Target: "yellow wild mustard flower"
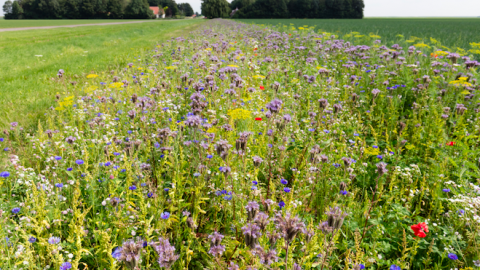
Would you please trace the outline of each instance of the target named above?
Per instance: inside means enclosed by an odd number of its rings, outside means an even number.
[[[90,74],[85,77],[90,79],[91,78],[96,78],[99,76],[96,74]]]
[[[251,118],[251,111],[246,110],[239,108],[238,109],[230,110],[229,110],[227,114],[234,120],[241,119],[247,119]]]

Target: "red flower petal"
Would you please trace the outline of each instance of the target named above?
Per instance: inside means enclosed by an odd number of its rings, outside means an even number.
[[[264,86],[260,86],[261,91],[262,90],[265,90]]]
[[[262,121],[262,118],[255,118],[256,121]]]

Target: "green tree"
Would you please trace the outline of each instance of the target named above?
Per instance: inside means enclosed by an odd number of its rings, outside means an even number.
[[[80,17],[83,19],[89,19],[93,18],[96,14],[97,11],[96,0],[82,0],[80,7]]]
[[[352,5],[353,11],[353,18],[361,19],[364,17],[364,13],[363,13],[365,5],[363,0],[353,0]]]
[[[225,0],[202,0],[201,8],[202,12],[202,15],[206,16],[208,18],[224,18],[229,16],[230,10],[229,3]]]
[[[64,18],[71,19],[77,19],[81,18],[80,9],[80,0],[66,0],[65,2],[64,0],[62,11],[63,9],[63,13],[62,17]]]
[[[152,18],[153,16],[153,12],[149,7],[149,3],[145,0],[132,0],[127,6],[125,9],[124,18],[129,19],[145,19]]]
[[[4,3],[3,8],[4,18],[7,19],[12,19],[12,5],[13,5],[12,1],[8,0]]]
[[[110,13],[109,14],[109,18],[114,19],[122,19],[124,16],[124,12],[123,5],[121,0],[111,0],[108,2],[107,9]]]
[[[240,9],[241,9],[250,5],[254,3],[256,1],[254,0],[233,0],[230,4],[230,8],[233,10],[237,8]]]
[[[12,19],[20,19],[20,17],[23,13],[23,9],[22,8],[19,4],[18,1],[14,1],[12,5],[12,10],[11,15],[12,13]]]
[[[184,16],[189,16],[189,17],[193,15],[194,13],[193,9],[189,3],[181,3],[177,5],[180,12],[182,12]]]
[[[258,0],[254,3],[242,9],[234,15],[235,18],[289,18],[289,12],[285,0]]]
[[[33,15],[35,20],[36,19],[59,19],[62,17],[62,13],[61,6],[58,0],[35,0],[33,5],[34,11]]]

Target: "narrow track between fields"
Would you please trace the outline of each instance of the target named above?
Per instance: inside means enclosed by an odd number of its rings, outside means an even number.
[[[70,27],[71,28],[75,27],[90,26],[112,25],[129,24],[136,23],[155,22],[158,20],[145,20],[141,21],[123,22],[102,23],[81,24],[69,25],[50,26],[32,27],[26,27],[10,28],[6,28],[0,29],[0,32],[15,31],[30,30],[47,29],[62,28],[66,28]]]

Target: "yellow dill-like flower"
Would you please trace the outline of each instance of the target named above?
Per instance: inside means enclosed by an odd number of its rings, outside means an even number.
[[[90,93],[99,88],[96,86],[92,86],[94,85],[87,87],[85,90],[85,92]]]
[[[299,30],[304,30],[306,28],[302,27],[298,27]]]
[[[114,82],[116,83],[111,83],[110,86],[112,88],[119,88],[123,87],[124,84],[121,82]]]
[[[480,42],[478,43],[473,42],[469,44],[472,46],[470,47],[476,48],[480,48]]]
[[[241,119],[248,119],[251,117],[251,113],[250,111],[239,108],[238,109],[230,110],[229,110],[227,114],[234,120]]]
[[[208,51],[212,51],[212,49],[211,48],[207,48],[204,50]]]
[[[423,43],[419,43],[413,45],[416,47],[421,48],[432,48],[430,46],[422,42]]]
[[[438,50],[440,51],[436,51],[432,53],[435,55],[442,56],[444,56],[448,55],[448,53],[444,51]]]
[[[478,49],[471,49],[468,51],[474,54],[480,54],[480,50]]]
[[[432,44],[436,44],[439,42],[437,40],[431,37],[430,36],[430,41]]]
[[[228,65],[228,67],[233,67],[238,68],[240,66],[234,65]]]
[[[166,69],[169,70],[173,70],[177,68],[176,66],[167,66]]]
[[[471,86],[473,85],[465,80],[469,79],[465,77],[461,77],[457,80],[451,81],[448,83],[455,86]]]
[[[96,78],[99,76],[96,74],[90,74],[85,77],[89,78]]]
[[[380,152],[379,148],[368,147],[364,149],[364,153],[370,155],[379,155],[380,153]]]
[[[219,130],[217,128],[213,126],[214,127],[209,128],[207,131],[207,133],[215,133]]]
[[[381,38],[381,36],[374,34],[372,34],[368,35],[372,38],[379,39]]]
[[[406,40],[407,43],[414,43],[416,41],[414,40]]]
[[[299,80],[300,79],[294,78],[293,78],[291,82],[292,83],[297,83]]]
[[[73,95],[65,97],[62,101],[60,101],[58,102],[59,106],[55,108],[55,110],[60,111],[65,110],[65,109],[73,104],[74,95]]]
[[[253,76],[253,78],[263,80],[261,79],[265,79],[265,76],[260,75],[257,75]]]

